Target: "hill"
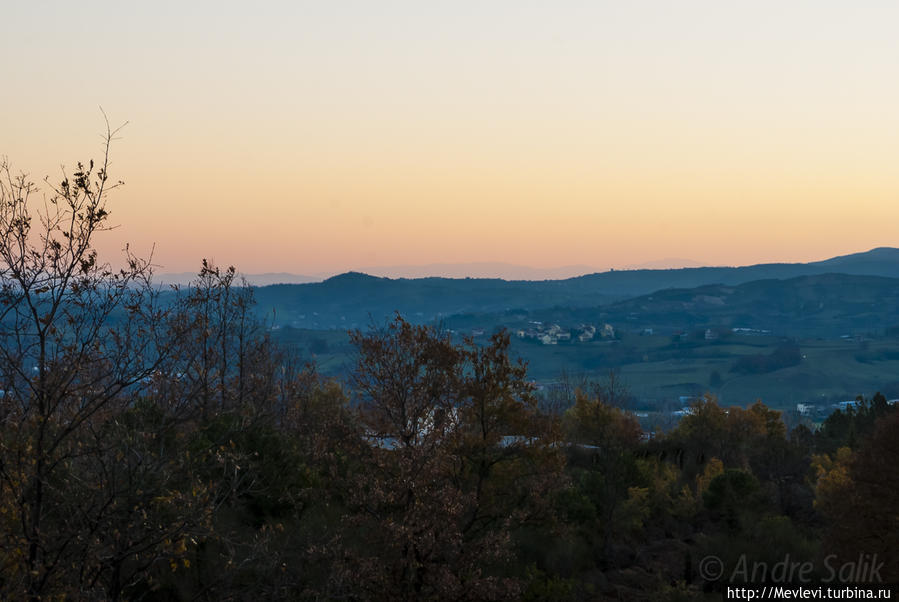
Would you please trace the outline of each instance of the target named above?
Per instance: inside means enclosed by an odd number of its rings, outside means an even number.
[[[507,312],[516,315],[553,308],[594,308],[666,291],[649,312],[663,313],[674,311],[673,315],[659,317],[667,323],[686,319],[689,324],[703,323],[704,317],[690,318],[695,305],[662,305],[662,300],[674,295],[720,297],[727,311],[733,311],[730,294],[714,288],[694,294],[670,291],[709,286],[738,286],[755,281],[785,280],[837,272],[845,275],[892,278],[899,276],[899,248],[878,248],[870,251],[811,263],[762,264],[742,267],[709,267],[612,271],[559,280],[534,281],[469,278],[382,278],[355,272],[339,275],[318,283],[273,285],[256,289],[260,311],[270,315],[274,311],[274,324],[317,329],[363,327],[372,322],[381,322],[398,311],[413,322],[429,322],[460,314]],[[745,289],[736,297],[742,299],[747,294],[760,295],[752,289]],[[755,313],[748,303],[739,303],[742,312]],[[642,307],[647,302],[634,300],[630,307]],[[834,290],[835,300],[843,292]],[[628,309],[638,313],[648,313],[642,310]],[[850,284],[864,286],[864,282]]]
[[[700,328],[749,329],[774,333],[780,336],[806,336],[837,337],[845,334],[856,335],[880,330],[899,323],[899,279],[876,276],[861,276],[845,274],[822,274],[781,280],[757,280],[733,286],[718,284],[679,289],[667,289],[619,302],[594,308],[555,309],[531,312],[528,319],[550,322],[608,322],[614,326],[632,331],[647,329],[671,332]]]
[[[364,328],[372,322],[379,323],[398,312],[413,322],[431,322],[451,315],[478,312],[526,311],[559,305],[594,306],[610,302],[617,298],[587,289],[571,288],[566,281],[508,281],[497,279],[451,279],[447,278],[391,279],[352,272],[330,278],[320,283],[293,285],[276,285],[258,288],[255,295],[261,312],[274,312],[275,324],[314,329],[345,328]]]
[[[756,280],[785,279],[830,273],[871,276],[899,277],[899,248],[881,247],[866,252],[853,254],[810,263],[774,263],[737,267],[703,267],[659,270],[640,270],[612,271],[581,276],[570,280],[579,282],[581,286],[619,296],[636,296],[649,294],[659,290],[673,288],[691,288],[712,284],[736,285]]]

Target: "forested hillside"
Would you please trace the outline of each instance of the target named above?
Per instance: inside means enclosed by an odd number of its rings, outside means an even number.
[[[899,249],[879,248],[868,252],[807,264],[766,264],[738,267],[611,271],[565,279],[536,281],[467,278],[463,279],[441,278],[389,279],[358,273],[346,273],[318,283],[273,285],[257,288],[258,308],[277,325],[311,329],[322,329],[362,327],[388,319],[398,310],[415,323],[428,323],[458,314],[485,314],[509,312],[513,314],[571,313],[572,317],[609,311],[616,316],[630,306],[643,305],[659,308],[661,300],[679,294],[687,297],[721,297],[736,300],[742,311],[763,293],[781,299],[795,286],[804,289],[820,289],[832,296],[838,292],[846,293],[850,287],[865,299],[878,299],[881,287],[896,287],[896,283],[885,280],[899,277]],[[666,325],[677,323],[684,328],[683,318],[706,320],[719,317],[723,308],[705,307],[700,302],[697,316],[685,315],[683,306],[667,318]],[[781,307],[758,305],[767,312],[756,321],[773,318],[778,326],[789,326],[791,315],[776,312]],[[807,330],[837,328],[819,320],[813,323],[800,325]],[[840,301],[835,305],[828,298],[828,309],[839,313]],[[843,328],[852,316],[844,316]],[[704,314],[703,309],[713,309],[711,314]],[[496,320],[488,315],[485,321]]]

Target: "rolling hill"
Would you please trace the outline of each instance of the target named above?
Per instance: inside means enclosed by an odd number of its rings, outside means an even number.
[[[778,281],[836,273],[852,276],[899,278],[899,248],[878,248],[870,251],[811,263],[762,264],[742,267],[704,267],[676,269],[611,271],[565,279],[535,281],[468,278],[381,278],[353,272],[333,277],[321,282],[302,284],[281,284],[256,288],[260,312],[274,317],[274,324],[317,329],[361,327],[387,319],[397,311],[411,321],[425,323],[460,314],[510,312],[514,314],[554,308],[594,308],[666,291],[659,299],[692,293],[670,291],[712,286],[738,286],[755,281]],[[662,305],[660,300],[650,311],[658,313],[663,321],[686,319],[693,325],[705,318],[689,318],[695,307],[687,305]],[[724,303],[724,311],[739,311],[750,316],[757,312],[745,302],[731,308],[730,294],[714,288],[691,296],[718,298]],[[761,296],[752,287],[740,292],[737,298],[752,299]],[[639,312],[634,309],[647,304],[645,300],[632,302],[630,311]],[[867,285],[860,281],[846,284],[851,287]],[[833,298],[826,305],[833,306]]]
[[[634,331],[649,329],[659,332],[671,332],[710,328],[729,329],[739,328],[770,332],[779,336],[836,337],[881,331],[899,323],[899,278],[829,273],[779,280],[773,279],[757,280],[737,285],[706,285],[693,288],[667,289],[619,302],[591,308],[555,308],[529,312],[526,319],[571,324],[582,323],[610,323],[618,329]],[[499,321],[500,315],[485,321]]]

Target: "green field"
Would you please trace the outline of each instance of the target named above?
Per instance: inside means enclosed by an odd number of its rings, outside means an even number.
[[[643,407],[669,406],[681,397],[713,392],[723,403],[744,405],[759,399],[775,409],[793,409],[797,403],[830,403],[882,391],[889,397],[899,395],[899,340],[893,337],[868,340],[846,339],[811,339],[795,341],[801,353],[801,361],[796,365],[757,374],[744,374],[732,371],[739,357],[770,354],[785,342],[778,337],[732,336],[716,341],[675,341],[671,336],[645,336],[626,334],[619,339],[546,345],[513,337],[511,354],[527,361],[530,378],[545,385],[558,381],[563,373],[580,378],[600,380],[615,369]],[[313,361],[322,374],[341,377],[348,373],[353,363],[353,349],[344,330],[307,330],[284,328],[272,332],[276,339],[294,348],[304,360]],[[486,336],[475,339],[485,341]]]
[[[727,404],[747,404],[759,398],[768,405],[779,409],[794,408],[796,403],[823,402],[851,399],[858,395],[871,395],[878,390],[895,389],[899,363],[899,341],[888,339],[863,341],[849,340],[797,340],[802,357],[800,364],[759,374],[741,374],[731,370],[740,356],[771,353],[782,343],[781,339],[757,337],[734,337],[728,341],[679,347],[668,337],[630,335],[621,340],[549,346],[525,344],[513,345],[513,352],[529,360],[530,374],[539,381],[550,381],[564,371],[600,379],[610,369],[618,370],[631,392],[641,400],[651,405],[680,397],[712,392]]]

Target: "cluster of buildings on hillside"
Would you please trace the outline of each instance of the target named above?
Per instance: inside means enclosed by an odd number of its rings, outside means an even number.
[[[604,339],[615,339],[615,330],[610,324],[604,324],[599,328],[591,324],[581,324],[572,329],[566,329],[557,324],[546,325],[538,321],[531,321],[529,328],[516,330],[516,334],[519,338],[535,340],[545,345],[554,345],[562,341],[567,342],[575,340],[582,343],[594,340],[595,338]]]
[[[820,416],[826,416],[836,410],[845,411],[858,409],[863,404],[857,399],[828,404],[796,403],[796,409],[797,413],[803,416],[811,417]],[[894,405],[899,404],[899,399],[889,399],[886,403],[890,405]]]

